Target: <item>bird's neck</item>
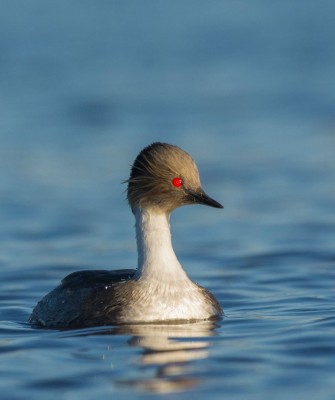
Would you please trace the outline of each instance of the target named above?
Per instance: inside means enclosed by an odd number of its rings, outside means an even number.
[[[172,247],[171,236],[169,221],[169,214],[163,213],[155,209],[136,209],[134,213],[136,220],[136,233],[138,253],[138,267],[136,277],[139,281],[147,282],[155,281],[169,283],[179,282],[189,279],[178,260]]]

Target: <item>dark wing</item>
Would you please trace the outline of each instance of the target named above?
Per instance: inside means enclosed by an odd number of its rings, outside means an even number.
[[[77,271],[72,273],[68,275],[62,280],[61,285],[62,289],[73,289],[80,288],[80,289],[102,285],[107,286],[120,282],[132,279],[136,271],[132,269],[124,269],[120,270],[114,270],[110,271],[102,270],[89,270]]]
[[[84,328],[82,327],[109,325],[113,323],[117,320],[117,314],[120,309],[120,301],[122,301],[122,296],[115,296],[115,288],[121,285],[124,290],[123,282],[129,281],[128,286],[136,271],[130,269],[109,271],[101,270],[79,271],[72,273],[64,278],[59,286],[46,295],[35,307],[29,319],[30,324],[41,327],[66,329],[71,328]]]

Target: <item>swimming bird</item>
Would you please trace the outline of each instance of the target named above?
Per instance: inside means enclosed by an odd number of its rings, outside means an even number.
[[[214,296],[206,289],[191,280],[186,273],[177,258],[172,246],[169,220],[171,212],[178,207],[191,204],[200,204],[223,209],[222,205],[207,195],[202,188],[197,167],[190,155],[175,145],[156,142],[145,148],[139,153],[132,166],[127,189],[127,198],[135,219],[138,259],[138,266],[136,270],[127,269],[110,271],[100,270],[77,271],[65,277],[59,285],[37,303],[28,321],[34,326],[55,329],[67,329],[118,324],[149,323],[204,320],[221,317],[222,308]]]

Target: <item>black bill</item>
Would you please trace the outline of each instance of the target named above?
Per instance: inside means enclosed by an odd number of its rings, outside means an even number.
[[[207,195],[203,190],[195,191],[188,190],[187,193],[187,199],[192,203],[197,204],[201,204],[209,206],[216,208],[223,208],[223,206],[218,202]]]

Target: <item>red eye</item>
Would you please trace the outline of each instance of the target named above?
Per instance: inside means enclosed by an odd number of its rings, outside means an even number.
[[[183,184],[183,182],[181,178],[176,177],[172,179],[172,184],[176,187],[181,187]]]

